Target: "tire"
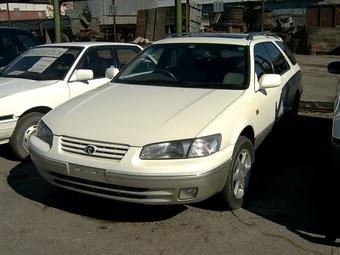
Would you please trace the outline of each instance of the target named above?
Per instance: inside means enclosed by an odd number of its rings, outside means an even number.
[[[297,123],[299,108],[300,96],[298,95],[296,95],[293,103],[292,110],[288,113],[287,124],[288,129],[291,130],[295,129],[297,125]]]
[[[250,178],[251,167],[254,161],[254,152],[253,145],[250,140],[246,137],[240,136],[236,143],[232,158],[231,166],[229,172],[224,188],[221,192],[222,197],[225,203],[233,210],[242,207],[244,199],[244,196],[246,193]]]
[[[20,118],[10,139],[10,146],[12,150],[18,158],[22,160],[26,158],[29,154],[28,147],[28,142],[30,137],[36,130],[36,126],[38,122],[44,114],[37,112],[31,112],[33,113],[29,113],[21,118]]]

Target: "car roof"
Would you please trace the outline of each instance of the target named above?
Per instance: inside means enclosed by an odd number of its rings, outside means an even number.
[[[266,32],[259,32],[255,33],[248,33],[250,34],[242,33],[189,33],[173,34],[155,43],[155,44],[170,43],[206,43],[215,44],[213,43],[222,44],[230,44],[241,45],[245,46],[250,44],[252,41],[261,39],[276,40],[282,40],[281,38],[274,34]]]
[[[26,29],[27,28],[12,27],[6,27],[0,26],[0,30],[5,31],[3,30],[11,31],[15,31],[26,32],[31,33],[30,30]]]
[[[39,45],[39,47],[47,47],[51,46],[56,47],[63,47],[61,46],[68,47],[72,47],[70,46],[77,47],[84,47],[101,46],[132,46],[139,47],[138,45],[131,43],[126,43],[108,42],[68,42],[66,43],[55,43]]]

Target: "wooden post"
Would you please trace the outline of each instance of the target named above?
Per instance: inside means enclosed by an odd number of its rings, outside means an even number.
[[[11,23],[10,11],[9,7],[9,3],[7,1],[6,5],[7,9],[7,13],[9,26],[13,25]]]
[[[114,10],[113,17],[113,38],[114,42],[117,42],[117,36],[116,21],[116,14]],[[115,0],[112,0],[112,3],[114,7],[115,5]]]
[[[264,0],[262,0],[261,7],[261,30],[263,33],[264,29],[264,21],[265,7]]]
[[[191,9],[190,4],[190,0],[186,0],[186,31],[187,33],[190,32],[190,7]]]

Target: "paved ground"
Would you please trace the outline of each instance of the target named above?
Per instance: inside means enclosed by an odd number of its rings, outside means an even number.
[[[279,136],[271,137],[257,152],[250,190],[250,194],[243,209],[231,211],[221,206],[218,197],[203,203],[187,206],[147,206],[122,203],[88,196],[59,189],[48,184],[38,175],[30,161],[21,163],[13,160],[6,146],[0,146],[0,255],[23,254],[27,255],[50,254],[233,254],[271,255],[276,254],[298,255],[319,254],[340,254],[339,212],[335,208],[338,203],[338,185],[340,178],[335,176],[328,164],[331,121],[327,119],[300,117],[296,133],[296,139],[290,140]],[[333,242],[324,237],[331,233],[338,238]]]
[[[269,138],[256,154],[256,162],[253,172],[250,194],[243,209],[231,211],[221,205],[219,198],[213,198],[203,203],[187,206],[147,206],[123,203],[92,197],[55,188],[41,178],[30,161],[18,162],[13,159],[7,146],[0,146],[0,255],[25,254],[29,255],[44,254],[253,254],[263,255],[268,254],[340,254],[340,231],[339,220],[340,212],[336,210],[339,194],[338,184],[340,179],[331,169],[329,155],[331,119],[308,117],[300,117],[294,141],[277,136]],[[330,56],[296,56],[303,70],[303,81],[304,93],[302,100],[306,102],[331,103],[335,94],[337,77],[326,72],[327,63],[338,59]],[[333,242],[331,236],[338,238]],[[318,114],[323,117],[330,115]]]
[[[327,73],[327,66],[330,62],[335,61],[339,61],[339,56],[331,56],[325,55],[319,56],[301,55],[297,55],[297,60],[303,71],[302,79],[302,83],[304,90],[301,100],[308,102],[323,102],[332,103],[336,92],[337,82],[339,76],[332,74]]]

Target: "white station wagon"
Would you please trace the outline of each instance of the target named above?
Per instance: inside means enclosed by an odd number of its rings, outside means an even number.
[[[109,82],[112,77],[107,77],[105,75],[107,68],[117,68],[116,72],[123,66],[133,57],[143,49],[139,46],[134,44],[90,42],[92,43],[72,43],[50,44],[35,47],[27,51],[16,59],[4,69],[0,75],[0,144],[9,143],[11,147],[17,156],[22,159],[28,155],[28,141],[32,133],[35,132],[37,122],[43,115],[58,105],[70,99],[83,93],[96,88]]]
[[[296,115],[302,90],[300,83],[301,69],[280,38],[272,35],[246,34],[206,34],[202,33],[170,37],[155,43],[146,49],[117,75],[113,83],[69,101],[49,113],[39,122],[36,135],[30,139],[31,158],[43,177],[53,184],[68,189],[103,197],[124,201],[149,204],[178,204],[199,202],[219,192],[231,209],[239,208],[242,204],[249,180],[251,167],[254,161],[254,151],[281,118],[286,114],[291,118]]]

